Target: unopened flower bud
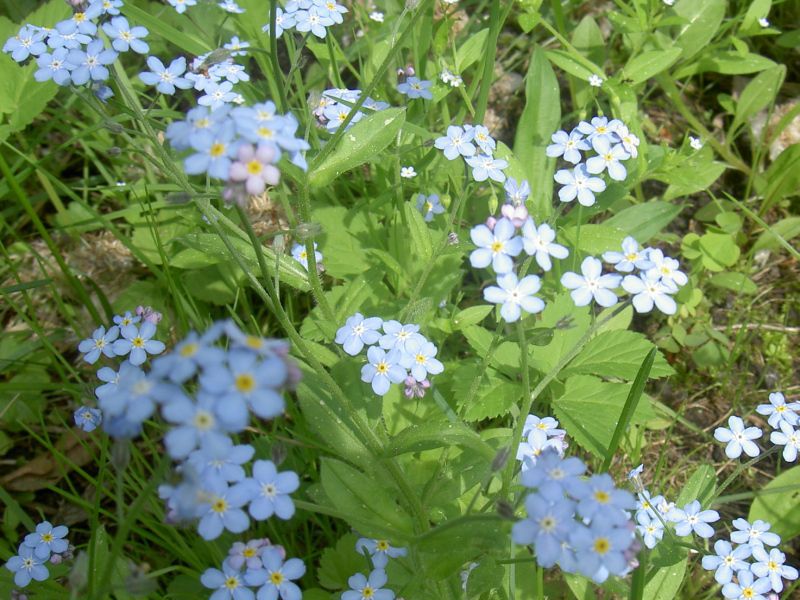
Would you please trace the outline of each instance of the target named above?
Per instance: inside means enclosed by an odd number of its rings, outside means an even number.
[[[323,233],[323,228],[321,224],[313,222],[309,223],[299,223],[295,230],[295,236],[300,242],[304,242],[309,238],[318,236]]]
[[[493,216],[489,216],[486,221],[485,223],[488,228],[492,231],[493,231],[497,221],[497,218]]]

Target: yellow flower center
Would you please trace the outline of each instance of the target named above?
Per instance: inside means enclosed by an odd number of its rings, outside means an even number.
[[[210,127],[211,123],[210,119],[206,118],[199,118],[195,123],[195,127],[199,129],[205,129]]]
[[[217,497],[213,502],[211,507],[213,512],[219,513],[223,513],[227,511],[228,506],[226,500],[222,498]]]
[[[593,495],[595,499],[598,503],[604,504],[608,503],[610,499],[610,495],[606,492],[601,490],[597,490]]]
[[[784,412],[786,408],[784,405],[779,405],[781,406],[777,406],[775,410],[779,413],[783,413]]]
[[[240,583],[237,577],[231,576],[226,579],[224,584],[226,588],[230,590],[234,590],[239,587]]]
[[[258,136],[267,139],[271,139],[275,136],[273,130],[267,127],[262,126],[257,129]]]
[[[46,533],[41,536],[42,541],[46,543],[50,543],[54,540],[54,536],[50,533]]]
[[[222,156],[225,152],[225,145],[218,142],[211,145],[210,152],[209,152],[212,157],[217,157]]]
[[[388,364],[384,362],[380,362],[376,367],[377,371],[381,374],[386,374],[388,371]]]
[[[599,538],[594,541],[593,548],[596,553],[602,555],[606,554],[610,549],[610,544],[608,538]]]
[[[498,241],[494,241],[491,246],[491,250],[496,253],[502,251],[502,250],[504,246],[503,242]]]
[[[385,540],[376,540],[376,550],[381,551],[386,552],[389,548],[389,543]]]
[[[144,339],[138,336],[131,341],[131,342],[134,347],[140,348],[144,347],[145,343]]]
[[[213,427],[214,423],[214,418],[209,412],[205,411],[198,411],[194,419],[194,423],[195,427],[201,430],[207,430]]]
[[[275,585],[277,586],[281,584],[284,580],[284,576],[279,572],[273,572],[271,573],[270,574],[270,582]]]
[[[86,16],[84,12],[78,12],[73,15],[73,20],[77,23],[81,23],[85,21],[86,17]]]
[[[374,589],[368,585],[363,588],[362,593],[362,597],[365,598],[372,598],[374,595]]]
[[[433,208],[433,204],[430,202],[426,202],[425,204],[425,208],[426,212],[430,212]]]
[[[126,41],[130,41],[134,38],[133,37],[129,31],[124,31],[120,32],[120,38],[121,38]]]
[[[185,358],[193,356],[198,350],[198,345],[194,343],[189,343],[184,345],[179,352],[180,355]]]
[[[426,358],[425,356],[421,354],[417,354],[415,357],[416,362],[419,364],[423,364],[426,362]]]
[[[263,341],[261,338],[253,336],[247,336],[245,340],[245,345],[252,349],[259,349],[263,346]]]
[[[96,347],[102,349],[105,345],[105,340],[102,338],[101,338],[95,341],[95,343]]]
[[[246,168],[248,173],[252,175],[257,175],[261,173],[263,167],[261,163],[257,160],[254,159],[247,163]]]
[[[251,374],[247,373],[243,373],[236,376],[235,382],[235,386],[238,391],[248,393],[252,391],[255,387],[255,379]]]
[[[247,558],[250,558],[255,556],[256,555],[256,551],[255,549],[251,547],[247,547],[243,552],[243,556]]]
[[[778,568],[778,564],[773,561],[769,561],[768,564],[768,569],[771,571],[776,571]]]
[[[540,520],[539,524],[541,528],[545,531],[551,531],[555,527],[556,523],[555,519],[549,516],[547,516]]]
[[[741,593],[741,597],[746,598],[751,598],[755,597],[755,592],[753,588],[751,587],[746,587],[748,588],[743,588]]]

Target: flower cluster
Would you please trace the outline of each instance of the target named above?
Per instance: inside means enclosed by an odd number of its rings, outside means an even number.
[[[561,157],[573,165],[572,169],[561,169],[554,174],[555,181],[563,186],[557,193],[561,202],[570,202],[577,199],[582,206],[592,206],[595,202],[595,194],[606,190],[606,183],[600,176],[605,170],[613,181],[623,181],[628,174],[622,162],[638,156],[639,138],[631,133],[623,122],[617,119],[609,121],[607,117],[596,116],[589,122],[581,121],[578,126],[569,133],[562,130],[552,135],[552,144],[545,149],[548,157]],[[597,153],[583,161],[584,156],[580,153],[592,151]]]
[[[211,595],[211,600],[231,600],[279,598],[286,600],[301,600],[302,592],[294,581],[302,577],[306,569],[304,562],[298,558],[286,558],[285,549],[281,546],[271,544],[269,538],[252,539],[245,543],[237,542],[232,545],[226,558],[221,565],[221,569],[209,568],[201,575],[201,583],[205,587],[216,591]],[[258,588],[255,593],[251,588]]]
[[[329,133],[334,133],[348,117],[354,104],[360,99],[361,90],[338,89],[334,88],[324,91],[312,113],[320,125],[325,127]],[[372,112],[384,110],[389,107],[388,103],[374,100],[368,96],[361,107],[348,124],[347,129]],[[367,109],[366,114],[363,109]]]
[[[517,449],[516,460],[522,461],[522,472],[526,471],[535,465],[540,455],[549,448],[555,450],[562,457],[568,447],[565,430],[558,428],[559,422],[551,417],[541,418],[535,415],[531,414],[526,417],[523,427],[523,440]]]
[[[8,560],[5,567],[14,574],[14,583],[20,587],[25,587],[32,581],[44,581],[50,576],[46,565],[48,561],[52,564],[58,564],[67,559],[72,558],[72,548],[66,538],[69,529],[63,525],[54,527],[46,520],[36,526],[35,531],[26,535],[18,548],[17,553]]]
[[[461,76],[452,72],[446,68],[441,71],[440,78],[442,82],[448,84],[452,87],[456,88],[463,85],[463,80]]]
[[[121,1],[91,0],[88,4],[77,6],[71,18],[61,21],[51,28],[47,28],[26,24],[16,34],[5,42],[2,50],[19,63],[24,63],[30,58],[35,58],[38,68],[34,74],[35,81],[43,82],[51,80],[60,86],[77,85],[91,85],[101,99],[106,99],[114,93],[102,83],[109,78],[108,66],[114,63],[119,53],[131,51],[141,54],[149,52],[149,45],[143,40],[149,33],[145,27],[131,26],[126,18],[120,14]],[[108,48],[99,34],[100,29],[110,39],[112,48]]]
[[[341,600],[393,600],[395,596],[394,592],[384,587],[387,583],[388,579],[385,569],[390,559],[406,556],[407,552],[405,548],[392,547],[388,541],[379,539],[359,538],[356,543],[356,551],[369,559],[373,567],[368,577],[358,572],[347,580],[351,589],[342,593]]]
[[[472,169],[472,175],[475,181],[482,182],[488,179],[501,183],[505,182],[506,176],[503,170],[508,167],[508,162],[494,157],[496,142],[484,125],[475,126],[466,124],[462,126],[451,125],[447,129],[446,135],[437,138],[434,143],[436,148],[442,150],[447,160],[453,160],[461,156]]]
[[[770,435],[770,440],[773,444],[784,447],[782,455],[787,462],[796,462],[800,446],[800,432],[796,428],[800,422],[800,403],[796,402],[787,403],[783,394],[779,392],[769,393],[769,404],[761,404],[756,407],[756,412],[768,417],[768,423],[773,429]],[[731,416],[728,420],[728,428],[722,427],[716,428],[714,434],[715,439],[726,444],[725,454],[732,459],[739,458],[743,452],[750,457],[759,456],[760,450],[753,440],[761,438],[764,432],[758,427],[745,427],[742,418],[737,416]]]
[[[166,136],[173,148],[187,154],[184,159],[184,171],[190,175],[206,174],[210,178],[226,181],[223,197],[226,201],[244,204],[248,196],[261,194],[268,185],[276,185],[281,177],[277,165],[283,153],[287,152],[292,163],[305,170],[306,164],[303,151],[309,148],[307,141],[295,136],[299,125],[293,114],[279,115],[271,100],[249,106],[230,107],[224,104],[217,108],[213,106],[198,106],[189,110],[185,120],[174,121],[167,127]]]
[[[235,0],[220,0],[217,4],[217,6],[226,12],[233,14],[241,14],[246,11],[236,3]],[[182,14],[186,11],[188,7],[197,5],[197,0],[166,0],[175,9],[177,13]]]
[[[609,474],[598,474],[584,477],[587,468],[579,458],[562,458],[556,449],[548,448],[542,452],[535,463],[520,476],[523,486],[535,490],[525,498],[526,518],[514,524],[511,537],[516,544],[533,545],[537,562],[542,567],[549,568],[557,564],[566,573],[579,573],[601,584],[611,575],[623,576],[630,570],[638,548],[635,530],[628,511],[635,507],[633,494],[616,488]]]
[[[398,77],[400,81],[397,88],[398,92],[406,96],[410,99],[416,99],[421,98],[429,100],[433,98],[430,88],[432,86],[432,82],[428,80],[422,80],[415,76],[415,72],[412,66],[408,68],[398,70]]]
[[[356,356],[367,346],[367,363],[362,367],[361,376],[362,381],[370,383],[374,392],[381,396],[385,395],[393,383],[398,384],[405,381],[407,397],[422,397],[429,384],[428,375],[440,374],[444,368],[442,364],[436,357],[438,351],[436,346],[419,333],[419,326],[414,324],[402,324],[395,320],[384,321],[378,317],[365,318],[361,313],[354,313],[336,333],[335,342],[342,345],[345,352],[352,356]]]
[[[148,356],[161,354],[165,348],[164,343],[154,339],[160,314],[140,306],[134,314],[129,311],[122,315],[115,316],[113,320],[115,324],[107,329],[103,326],[98,327],[90,337],[80,342],[78,348],[87,364],[95,364],[101,355],[111,359],[125,357],[116,371],[107,365],[97,370],[97,377],[103,383],[94,390],[100,410],[84,406],[75,411],[74,420],[77,426],[88,432],[102,424],[106,432],[113,437],[133,437],[139,434],[143,422],[153,414],[155,400],[163,395],[163,390],[150,384],[144,372],[140,367],[146,360]]]
[[[327,28],[343,22],[343,14],[348,12],[347,8],[339,4],[334,0],[290,0],[284,8],[277,7],[275,19],[275,34],[277,38],[281,37],[284,31],[293,29],[301,33],[310,33],[319,38],[325,38],[327,34]],[[266,34],[270,36],[271,26],[269,22],[261,28]]]
[[[528,313],[538,313],[544,309],[545,303],[534,294],[542,287],[538,275],[527,275],[520,279],[515,275],[513,258],[518,256],[524,250],[526,254],[535,257],[538,265],[546,272],[552,268],[551,257],[562,259],[568,257],[568,249],[554,242],[556,234],[550,225],[543,223],[537,226],[533,218],[528,215],[524,202],[530,189],[526,181],[518,185],[515,180],[509,179],[505,184],[507,203],[502,207],[502,218],[489,217],[486,224],[474,226],[470,232],[471,239],[478,248],[470,254],[470,264],[476,268],[487,268],[490,264],[498,276],[497,285],[484,288],[484,300],[501,306],[501,316],[507,322],[514,322],[520,318],[522,309]]]

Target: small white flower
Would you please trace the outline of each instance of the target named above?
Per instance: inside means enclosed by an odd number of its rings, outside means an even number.
[[[417,174],[413,166],[405,166],[401,168],[400,173],[401,177],[410,179],[416,177]]]
[[[770,24],[769,20],[765,17],[758,19],[758,21],[759,25],[763,28],[767,28],[771,25]]]
[[[383,23],[384,21],[384,13],[378,11],[374,11],[369,14],[369,18],[374,21],[379,23]]]
[[[588,83],[593,87],[601,87],[603,83],[603,80],[599,75],[593,74],[588,78]]]
[[[663,3],[667,6],[673,6],[675,2],[675,0],[663,0]]]
[[[702,141],[698,138],[693,137],[689,136],[690,145],[693,149],[698,150],[702,149],[703,145]]]

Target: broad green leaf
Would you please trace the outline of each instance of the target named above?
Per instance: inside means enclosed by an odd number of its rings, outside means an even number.
[[[591,320],[588,307],[575,307],[569,292],[562,292],[546,305],[545,309],[540,315],[540,320],[537,325],[542,328],[549,328],[553,330],[553,335],[551,340],[546,346],[533,348],[530,353],[529,365],[542,373],[546,373],[552,370],[564,356],[568,354],[579,341],[588,329]],[[570,262],[568,258],[562,266],[562,270],[568,270]]]
[[[141,25],[146,27],[152,34],[156,34],[175,45],[185,52],[196,55],[200,55],[215,49],[196,35],[176,29],[157,16],[130,3],[125,4],[125,16],[130,20],[132,25]]]
[[[317,571],[317,577],[321,586],[330,590],[348,589],[347,581],[353,574],[363,570],[366,564],[364,556],[359,555],[355,548],[358,536],[349,532],[337,541],[335,547],[326,548],[322,553]]]
[[[577,248],[580,252],[592,255],[597,255],[609,250],[615,250],[619,248],[627,232],[605,224],[584,224],[579,227],[575,226],[564,227],[559,238],[572,249]]]
[[[578,373],[615,377],[630,380],[635,377],[641,365],[641,361],[654,346],[646,337],[637,332],[626,330],[614,330],[604,332],[591,339],[576,357],[567,366],[561,373],[567,375]],[[650,378],[658,378],[671,375],[674,371],[659,352],[656,357],[650,373]]]
[[[480,382],[479,386],[469,405],[465,407],[478,367],[474,365],[463,364],[454,372],[455,382],[453,392],[458,401],[459,408],[465,411],[463,415],[465,421],[474,422],[497,417],[508,413],[515,404],[519,402],[522,394],[521,386],[502,377],[493,369],[489,369]]]
[[[491,313],[494,308],[492,305],[480,305],[476,306],[473,306],[460,311],[452,318],[452,325],[455,330],[463,329],[472,325],[475,325],[482,321],[487,315]]]
[[[420,212],[409,201],[403,204],[404,216],[404,221],[408,228],[410,235],[411,246],[422,259],[423,261],[427,262],[431,260],[433,255],[433,245],[430,230]]]
[[[553,402],[552,406],[556,416],[571,438],[582,447],[601,459],[604,458],[621,414],[630,388],[630,384],[604,382],[596,377],[585,375],[573,375],[567,379],[563,394]],[[632,416],[632,423],[644,424],[656,416],[648,400],[642,398]]]
[[[574,597],[578,600],[596,600],[597,596],[594,592],[594,584],[584,577],[580,575],[574,574],[563,573],[563,577]]]
[[[754,294],[758,291],[757,285],[748,277],[745,274],[736,272],[721,272],[713,275],[709,281],[712,285],[732,291],[741,294],[749,295]]]
[[[474,514],[458,518],[452,522],[447,521],[417,539],[416,545],[423,558],[422,563],[427,574],[436,579],[447,577],[472,560],[492,550],[498,551],[502,548],[507,549],[510,523],[495,514]]]
[[[336,147],[323,161],[319,166],[309,173],[309,184],[313,187],[323,187],[345,172],[363,164],[377,160],[381,152],[394,141],[398,132],[405,121],[405,108],[390,108],[383,111],[378,111],[364,118],[349,129],[340,139]]]
[[[319,248],[323,256],[323,263],[329,275],[338,278],[362,274],[371,265],[363,248],[370,245],[365,243],[365,238],[369,235],[370,229],[367,215],[363,210],[351,209],[341,206],[316,208],[312,211],[312,219],[323,226],[323,232],[319,239]]]
[[[671,48],[666,50],[647,51],[632,58],[624,67],[622,73],[623,78],[631,81],[634,85],[645,81],[669,68],[680,56],[682,52],[681,48]]]
[[[547,59],[559,68],[571,75],[582,81],[587,81],[591,75],[600,73],[601,69],[594,71],[590,69],[567,52],[562,50],[547,50],[546,55]]]
[[[786,196],[796,194],[800,188],[800,143],[796,143],[784,150],[769,167],[763,178],[768,182],[763,192],[764,200],[761,208],[762,212],[767,210]]]
[[[683,486],[676,500],[676,505],[681,507],[690,502],[695,500],[699,500],[703,508],[707,509],[716,489],[716,475],[714,469],[708,465],[700,465],[692,474]]]
[[[527,178],[533,185],[532,201],[535,215],[540,219],[552,213],[552,187],[548,185],[536,185],[536,182],[552,182],[555,160],[545,155],[545,148],[549,143],[551,135],[558,129],[561,116],[559,84],[542,48],[538,46],[534,46],[526,76],[525,87],[526,103],[517,125],[513,152],[527,169]]]
[[[750,509],[748,518],[750,522],[759,519],[769,522],[771,526],[771,530],[781,536],[784,543],[788,542],[800,533],[800,466],[796,466],[787,470],[772,480],[762,489],[762,493],[754,499]]]
[[[621,230],[632,236],[642,245],[660,232],[673,221],[682,210],[682,206],[663,201],[650,201],[645,203],[634,205],[624,209],[604,221],[604,225],[610,227]]]
[[[473,449],[484,457],[487,461],[491,461],[495,454],[494,450],[471,429],[460,423],[453,423],[442,421],[436,422],[426,422],[419,425],[413,425],[405,429],[391,439],[385,451],[388,456],[395,456],[407,453],[416,452],[449,446],[462,446]]]
[[[782,247],[777,237],[778,235],[787,242],[800,234],[800,217],[787,217],[770,226],[769,230],[763,232],[758,238],[752,248],[753,253],[763,249],[776,249]]]
[[[496,563],[495,559],[487,555],[479,562],[477,567],[470,572],[467,581],[467,598],[480,598],[485,593],[503,586],[505,570],[503,566]]]
[[[714,156],[710,149],[704,147],[702,150],[676,163],[670,169],[657,172],[654,177],[670,185],[665,193],[663,199],[668,200],[687,195],[706,189],[717,180],[726,168],[724,163],[713,161]]]
[[[729,130],[729,136],[733,135],[740,126],[744,124],[761,110],[773,102],[784,80],[786,73],[786,68],[783,64],[779,66],[765,70],[752,79],[742,92],[737,103],[735,116]]]
[[[745,31],[755,27],[759,19],[767,17],[770,11],[772,0],[752,0],[746,12],[741,24],[741,29]]]
[[[675,564],[659,568],[649,580],[645,584],[642,600],[675,600],[678,596],[678,591],[681,587],[687,568],[688,556]]]
[[[721,271],[728,267],[733,266],[737,261],[741,251],[735,241],[734,237],[728,234],[712,232],[707,232],[700,237],[699,242],[699,246],[703,254],[703,263],[706,268],[713,271]]]
[[[455,63],[456,73],[461,73],[481,58],[485,52],[485,48],[489,32],[489,28],[485,28],[470,36],[467,39],[458,49],[456,53]]]
[[[681,25],[675,38],[676,45],[682,49],[681,57],[686,60],[690,59],[704,49],[717,33],[724,18],[726,7],[726,0],[705,0],[701,2],[694,0],[680,0],[673,6],[675,13],[685,19],[685,23]]]
[[[400,507],[382,482],[340,461],[330,458],[321,458],[321,483],[326,496],[339,511],[344,514],[348,523],[363,535],[378,538],[386,538],[403,542],[411,535],[413,528],[411,517]]]
[[[774,61],[760,55],[752,53],[742,54],[735,51],[716,51],[703,56],[699,60],[680,67],[672,72],[672,77],[679,79],[706,72],[714,72],[729,75],[746,74],[758,72],[776,65]]]
[[[513,342],[501,342],[495,349],[490,364],[508,370],[518,370],[520,363],[520,354],[519,345]],[[469,326],[462,329],[462,333],[478,356],[482,358],[486,356],[489,350],[494,334],[483,327],[475,326]]]
[[[586,15],[578,24],[574,30],[572,36],[572,45],[597,66],[605,63],[606,53],[606,47],[602,32],[595,20],[592,16]]]

